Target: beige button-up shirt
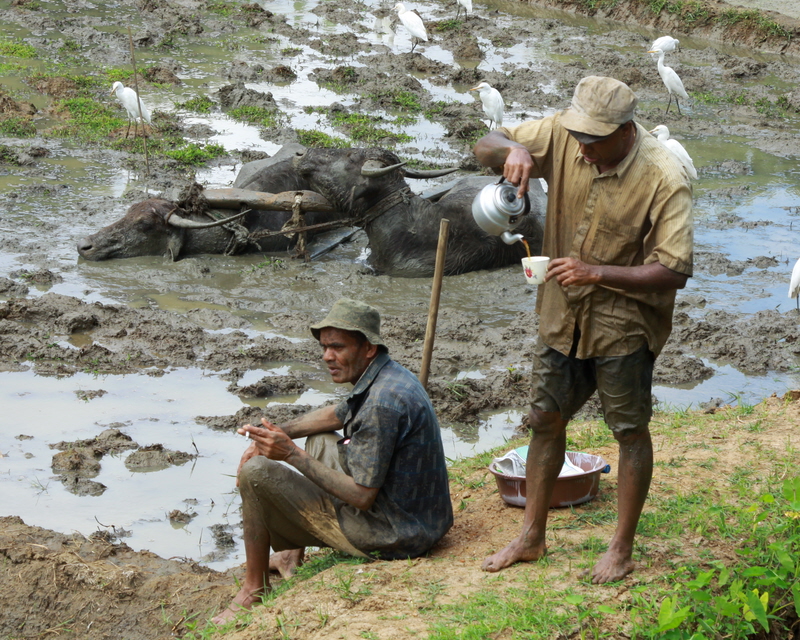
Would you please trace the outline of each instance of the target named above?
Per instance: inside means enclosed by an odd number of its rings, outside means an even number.
[[[679,163],[662,144],[637,123],[635,142],[629,154],[614,168],[601,174],[597,167],[584,161],[578,143],[559,122],[560,114],[498,130],[510,139],[524,145],[530,151],[535,167],[532,177],[543,177],[548,184],[548,199],[542,254],[552,258],[573,257],[592,265],[634,266],[658,262],[676,272],[692,276],[693,249],[692,193],[689,180]],[[566,355],[570,353],[576,326],[581,332],[576,355],[580,360],[593,357],[629,355],[646,343],[655,355],[659,354],[671,331],[676,290],[659,293],[637,293],[596,285],[561,287],[554,278],[539,287],[536,306],[540,319],[539,334],[544,343]]]

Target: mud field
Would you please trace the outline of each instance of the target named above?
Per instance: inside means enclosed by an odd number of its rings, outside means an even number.
[[[193,428],[227,436],[265,411],[277,423],[334,397],[305,328],[344,294],[378,305],[384,315],[383,335],[395,360],[419,372],[431,282],[375,275],[364,260],[368,244],[363,233],[308,266],[286,256],[202,256],[171,263],[160,257],[93,263],[77,260],[77,240],[118,218],[130,204],[154,193],[172,194],[196,180],[208,186],[229,186],[243,162],[268,156],[309,128],[348,141],[355,131],[330,114],[377,114],[388,132],[372,145],[390,147],[425,166],[458,166],[465,172],[480,171],[469,149],[487,125],[469,87],[486,80],[503,93],[508,125],[567,106],[574,85],[586,74],[611,75],[628,83],[641,98],[637,119],[649,128],[666,123],[693,155],[698,168],[696,278],[678,297],[674,330],[654,374],[664,402],[717,405],[798,387],[800,316],[786,296],[789,274],[799,254],[796,156],[800,147],[800,66],[795,58],[774,54],[781,47],[744,48],[750,37],[704,40],[715,34],[673,31],[683,48],[668,58],[693,98],[681,114],[664,112],[666,92],[645,48],[659,32],[630,23],[600,22],[528,3],[476,4],[474,14],[453,29],[454,5],[445,2],[420,5],[433,38],[409,53],[411,43],[400,25],[392,35],[376,27],[392,8],[374,3],[233,4],[229,13],[209,9],[223,3],[179,2],[58,3],[16,0],[0,3],[0,18],[8,36],[35,46],[38,55],[72,70],[25,82],[36,65],[1,71],[0,117],[30,118],[38,130],[33,138],[0,137],[0,368],[9,409],[0,414],[0,464],[31,456],[28,444],[44,440],[37,467],[58,487],[85,502],[104,494],[103,465],[124,466],[135,483],[148,472],[193,465],[202,454],[193,439],[167,443],[132,437],[129,422],[97,416],[77,438],[36,429],[40,407],[23,401],[39,380],[76,381],[74,395],[84,408],[100,406],[114,375],[132,380],[129,401],[147,406],[144,377],[169,385],[177,370],[223,381],[230,400],[224,409],[192,413]],[[16,502],[0,497],[1,637],[159,638],[185,635],[187,617],[208,615],[232,597],[234,568],[220,573],[207,567],[240,542],[236,510],[205,532],[216,550],[200,559],[191,547],[168,560],[126,546],[126,532],[99,519],[56,531],[24,525],[21,492],[11,492]],[[525,286],[517,268],[446,279],[428,388],[441,421],[455,441],[482,444],[488,415],[514,410],[502,438],[517,431],[529,386],[528,356],[536,334],[535,291]],[[199,144],[222,143],[226,152],[197,171],[162,156],[150,156],[147,174],[141,154],[51,136],[67,116],[54,105],[77,91],[72,75],[130,66],[127,30],[114,26],[131,21],[143,95],[154,114],[151,137],[173,131]],[[448,536],[439,557],[480,558],[498,541],[483,538],[463,519]],[[225,114],[241,106],[266,108],[277,116],[270,124],[244,126]],[[499,523],[495,497],[470,510],[470,522]],[[176,527],[197,517],[189,501],[160,519]],[[199,94],[212,99],[211,116],[177,105]],[[425,116],[405,113],[386,87],[412,97]],[[29,472],[8,474],[7,483],[34,482]],[[162,406],[152,406],[151,418],[166,424]],[[797,30],[796,20],[780,15],[781,25]],[[352,637],[333,624],[330,637]],[[247,46],[270,52],[253,58]],[[401,628],[380,637],[405,637]],[[110,103],[106,87],[95,99]],[[236,455],[223,462],[232,474]]]

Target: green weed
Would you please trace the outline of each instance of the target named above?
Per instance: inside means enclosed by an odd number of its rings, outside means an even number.
[[[279,126],[281,116],[279,112],[270,110],[263,107],[251,106],[243,106],[232,109],[228,113],[231,117],[248,123],[268,128],[273,128]]]
[[[308,147],[329,148],[345,148],[351,145],[345,140],[336,136],[332,136],[317,130],[305,130],[301,129],[296,131],[301,144]]]
[[[37,57],[36,49],[32,46],[26,43],[7,38],[5,39],[0,39],[0,55],[3,56],[32,59]]]
[[[194,143],[189,143],[183,148],[165,151],[165,155],[185,165],[190,165],[194,166],[203,164],[212,159],[226,155],[227,153],[223,145],[215,144],[202,145]]]
[[[0,118],[0,135],[10,137],[23,138],[35,136],[37,132],[36,128],[31,119],[21,116],[7,116]]]
[[[181,103],[175,103],[177,108],[196,112],[206,114],[210,113],[215,104],[209,97],[199,95]]]

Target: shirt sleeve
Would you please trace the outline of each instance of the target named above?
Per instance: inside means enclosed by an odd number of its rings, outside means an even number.
[[[657,262],[674,271],[689,276],[693,275],[693,224],[691,188],[684,180],[667,185],[656,193],[650,212],[651,228],[644,241],[646,251],[645,264]]]
[[[347,465],[355,482],[365,487],[378,488],[383,486],[394,454],[400,428],[401,416],[395,409],[377,404],[368,404],[360,409],[356,418],[350,426],[350,441],[347,445]]]
[[[552,171],[552,159],[553,139],[555,127],[559,127],[554,117],[550,116],[539,120],[527,121],[515,127],[508,128],[502,127],[497,130],[511,140],[525,146],[531,155],[535,168],[530,177],[548,179]]]

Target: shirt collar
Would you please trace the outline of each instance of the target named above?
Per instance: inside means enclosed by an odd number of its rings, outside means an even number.
[[[391,359],[386,351],[381,349],[377,355],[369,365],[357,382],[348,397],[348,399],[365,392],[371,385],[381,370]]]

